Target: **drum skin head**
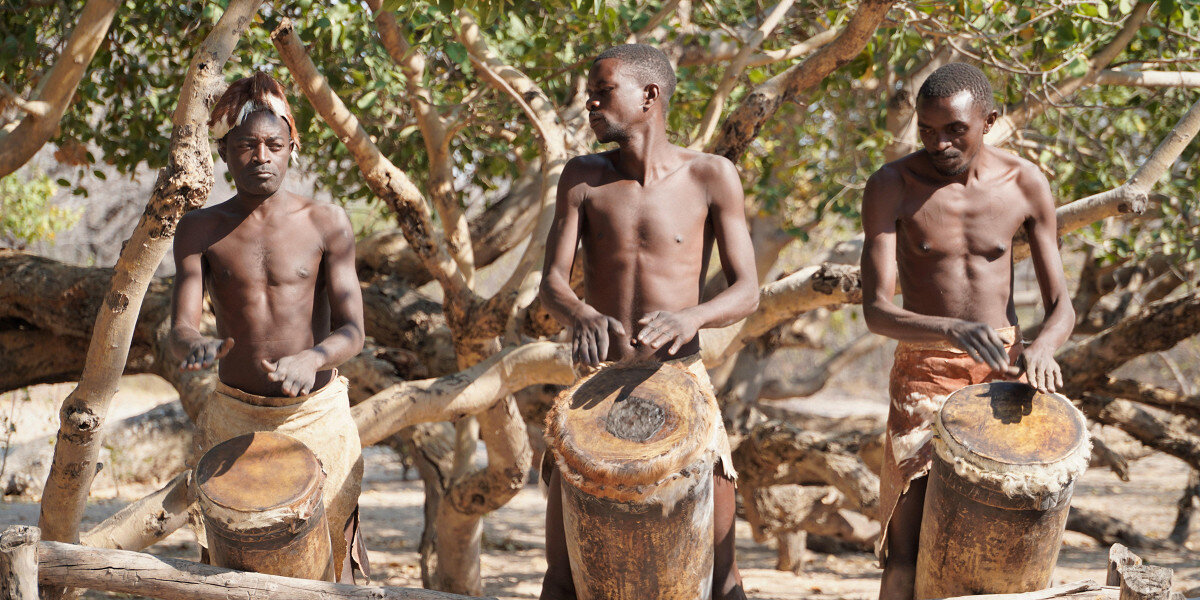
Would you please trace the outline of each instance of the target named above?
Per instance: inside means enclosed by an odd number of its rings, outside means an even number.
[[[602,369],[561,394],[547,418],[547,438],[564,478],[576,486],[605,497],[627,496],[615,488],[634,496],[653,493],[653,488],[686,472],[709,454],[716,416],[710,392],[702,387],[696,377],[685,369],[671,364],[652,363],[637,365],[616,365]]]
[[[1016,382],[992,382],[965,387],[950,395],[942,409],[940,419],[943,432],[964,448],[983,458],[1000,463],[1016,465],[1033,465],[1057,463],[1073,455],[1086,440],[1085,421],[1067,399],[1060,395],[1040,392],[1027,384]]]
[[[196,467],[196,481],[201,493],[217,505],[240,511],[263,511],[295,504],[311,496],[321,483],[321,468],[317,457],[306,445],[290,436],[274,432],[256,432],[235,437],[214,446],[201,458]]]

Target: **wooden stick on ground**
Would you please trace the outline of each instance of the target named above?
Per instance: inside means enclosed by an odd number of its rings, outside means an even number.
[[[1119,600],[1169,600],[1172,576],[1172,570],[1164,567],[1144,565],[1131,565],[1120,570],[1121,576],[1121,583]]]
[[[37,576],[40,583],[138,595],[167,600],[228,600],[235,598],[268,600],[470,600],[465,596],[429,590],[391,587],[367,587],[244,572],[176,559],[163,558],[136,552],[93,548],[56,542],[42,542],[37,545]]]
[[[40,538],[40,531],[36,527],[22,526],[11,526],[0,534],[0,600],[38,600],[37,578],[37,544]]]
[[[942,599],[943,600],[1048,600],[1052,599],[1089,600],[1117,600],[1118,592],[1116,588],[1100,586],[1091,581],[1079,581],[1045,589],[1021,593],[976,595]]]

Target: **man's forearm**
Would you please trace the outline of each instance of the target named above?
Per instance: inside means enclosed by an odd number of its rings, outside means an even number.
[[[681,312],[689,313],[699,324],[698,329],[724,327],[740,321],[754,312],[758,308],[759,292],[758,287],[745,284],[735,284],[722,291],[711,299]]]
[[[864,318],[869,330],[876,334],[906,342],[934,342],[949,339],[951,327],[962,321],[954,318],[924,315],[907,310],[889,301],[877,301],[870,304],[864,304]]]
[[[1046,314],[1042,327],[1035,339],[1029,346],[1043,346],[1052,353],[1063,346],[1069,338],[1074,328],[1075,316],[1074,308],[1068,299],[1063,298],[1055,301],[1053,306],[1047,307]]]
[[[310,354],[315,366],[314,371],[322,371],[334,368],[344,363],[359,353],[363,346],[364,337],[361,328],[353,324],[347,324],[335,330],[321,342],[306,352]]]

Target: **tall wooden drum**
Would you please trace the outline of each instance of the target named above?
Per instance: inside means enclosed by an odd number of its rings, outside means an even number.
[[[601,370],[559,395],[547,418],[547,440],[561,473],[563,514],[569,558],[579,600],[707,599],[711,596],[713,561],[713,502],[712,475],[718,447],[719,415],[713,394],[692,373],[674,364],[616,365]]]
[[[994,382],[965,387],[950,396],[935,420],[934,459],[928,483],[920,535],[915,591],[918,600],[969,595],[1035,591],[1047,586],[1058,555],[1075,479],[1086,469],[1091,447],[1084,416],[1062,395],[1043,393],[1023,383]]]
[[[334,576],[330,536],[322,501],[323,472],[315,454],[299,440],[277,432],[257,432],[232,438],[214,446],[199,460],[195,469],[199,503],[203,517],[211,562],[218,566],[283,576],[332,581]]]

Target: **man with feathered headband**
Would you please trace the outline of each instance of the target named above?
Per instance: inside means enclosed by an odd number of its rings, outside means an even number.
[[[207,369],[217,362],[219,383],[197,414],[197,455],[223,440],[254,431],[278,431],[299,439],[317,454],[325,471],[324,501],[332,542],[335,578],[352,583],[352,561],[366,573],[365,552],[358,534],[358,501],[363,467],[359,437],[349,410],[346,378],[338,376],[336,367],[361,351],[364,337],[362,298],[354,263],[355,241],[350,221],[341,207],[288,192],[283,185],[293,151],[298,148],[297,128],[281,85],[261,71],[231,84],[214,106],[209,124],[219,152],[232,176],[237,194],[224,202],[187,214],[179,223],[173,249],[176,267],[171,345],[182,370]],[[200,333],[205,290],[209,295],[216,320],[216,339]]]

